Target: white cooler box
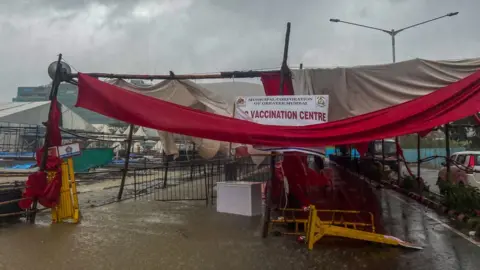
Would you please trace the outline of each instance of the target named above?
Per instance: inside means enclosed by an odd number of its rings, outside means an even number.
[[[217,182],[217,212],[234,214],[246,216],[255,216],[262,215],[262,182],[242,182]]]

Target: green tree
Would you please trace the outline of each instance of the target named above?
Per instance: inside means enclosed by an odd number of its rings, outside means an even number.
[[[450,138],[453,140],[458,142],[463,141],[467,141],[467,148],[472,149],[480,149],[480,127],[478,123],[473,116],[453,122],[450,129]]]

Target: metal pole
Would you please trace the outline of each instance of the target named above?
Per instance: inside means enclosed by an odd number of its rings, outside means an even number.
[[[446,163],[445,161],[446,167],[447,177],[447,181],[450,181],[450,154],[451,156],[450,149],[450,140],[449,129],[449,125],[447,122],[444,127],[445,136],[446,146]]]
[[[275,168],[276,156],[272,151],[271,160],[271,175],[269,179],[267,179],[267,189],[264,218],[263,230],[262,237],[265,238],[268,236],[268,232],[270,221],[271,212],[272,180],[275,175]],[[286,72],[288,72],[288,68],[287,64],[289,43],[290,35],[290,31],[291,23],[288,21],[287,26],[285,40],[283,57],[280,78],[280,84],[279,95],[283,95],[284,85]]]
[[[392,45],[392,60],[394,64],[396,61],[395,39],[395,37],[397,32],[393,29],[392,29],[390,33],[391,37]],[[399,185],[401,178],[401,164],[400,157],[398,151],[396,151],[397,169],[397,182]],[[399,147],[399,139],[397,135],[395,138],[396,149],[398,144]]]
[[[382,150],[381,148],[382,158],[382,171],[384,174],[385,170],[385,142],[383,138],[381,141]],[[374,162],[376,162],[375,159],[375,148],[374,151]],[[374,140],[374,149],[375,147],[376,142]]]
[[[129,159],[131,151],[133,133],[134,125],[132,124],[130,124],[129,128],[130,128],[128,137],[127,141],[126,158],[124,165],[122,177],[120,187],[117,198],[117,201],[120,201],[122,197],[125,184],[125,180],[127,175],[129,163]]]
[[[392,53],[393,63],[397,62],[396,61],[396,56],[395,43],[395,39],[396,33],[394,29],[392,29],[390,33],[391,37],[392,45]]]
[[[270,174],[271,172],[270,178],[267,179],[266,201],[265,207],[264,220],[262,236],[264,238],[268,237],[270,220],[271,208],[271,201],[272,191],[271,193],[272,185],[272,180],[274,176],[275,178],[275,170],[276,156],[273,152],[271,155],[270,164]]]
[[[50,147],[49,143],[49,136],[50,136],[49,132],[48,125],[51,121],[51,117],[53,105],[53,102],[57,102],[56,98],[61,80],[61,67],[62,54],[59,54],[56,68],[54,80],[52,81],[52,85],[50,93],[50,100],[51,100],[50,104],[48,117],[47,124],[47,129],[46,127],[44,142],[42,158],[40,166],[40,171],[45,171],[48,155],[48,148]],[[31,210],[30,223],[33,224],[35,223],[37,208],[38,200],[35,198],[32,205]]]
[[[232,118],[236,118],[236,108],[237,110],[236,103],[236,99],[233,105],[233,113]],[[231,158],[232,154],[232,142],[229,142],[229,144],[228,157]],[[234,158],[235,160],[235,156],[234,154]]]
[[[421,145],[421,137],[418,133],[417,136],[417,169],[417,176],[418,180],[420,180],[421,174],[421,153],[420,149]]]
[[[228,71],[216,73],[206,74],[193,74],[169,75],[158,75],[136,74],[123,74],[101,73],[84,73],[84,74],[92,77],[101,78],[132,79],[155,80],[185,80],[208,79],[220,79],[243,78],[254,78],[261,77],[261,75],[266,73],[277,74],[279,70],[275,70],[255,71],[249,70],[251,71]],[[80,77],[78,73],[74,73],[69,75],[70,80],[71,79]]]

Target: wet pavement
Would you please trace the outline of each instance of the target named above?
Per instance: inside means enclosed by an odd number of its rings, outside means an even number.
[[[430,191],[435,193],[440,194],[440,190],[436,184],[438,177],[439,169],[425,168],[421,167],[421,171],[420,173],[423,180],[424,178],[425,183],[430,186]],[[416,167],[411,166],[411,170],[416,174],[417,170],[417,167]]]
[[[387,233],[425,247],[420,252],[398,248],[332,238],[322,239],[310,253],[305,245],[297,243],[294,238],[286,236],[261,239],[261,217],[250,218],[217,213],[214,208],[206,207],[204,202],[198,203],[143,201],[127,201],[94,208],[82,208],[83,218],[81,224],[49,224],[49,216],[42,215],[37,225],[21,224],[0,228],[0,269],[22,270],[49,269],[227,269],[405,269],[413,270],[429,269],[480,269],[480,245],[456,230],[449,220],[439,216],[416,202],[393,191],[381,189],[376,192],[381,202],[383,225]]]
[[[403,253],[399,256],[404,259],[396,269],[406,269],[409,264],[412,269],[479,269],[480,261],[480,243],[469,237],[455,228],[457,224],[454,223],[447,218],[438,215],[428,208],[407,197],[405,197],[391,190],[381,190],[377,192],[382,204],[382,217],[386,231],[390,234],[400,238],[404,240],[409,241],[424,247],[422,251],[407,253]],[[415,262],[421,262],[419,265]]]

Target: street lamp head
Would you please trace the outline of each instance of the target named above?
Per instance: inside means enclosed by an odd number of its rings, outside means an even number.
[[[447,16],[454,16],[459,14],[459,12],[451,12],[453,13],[448,13]]]
[[[341,20],[332,18],[331,17],[330,22],[341,22],[339,21]]]

